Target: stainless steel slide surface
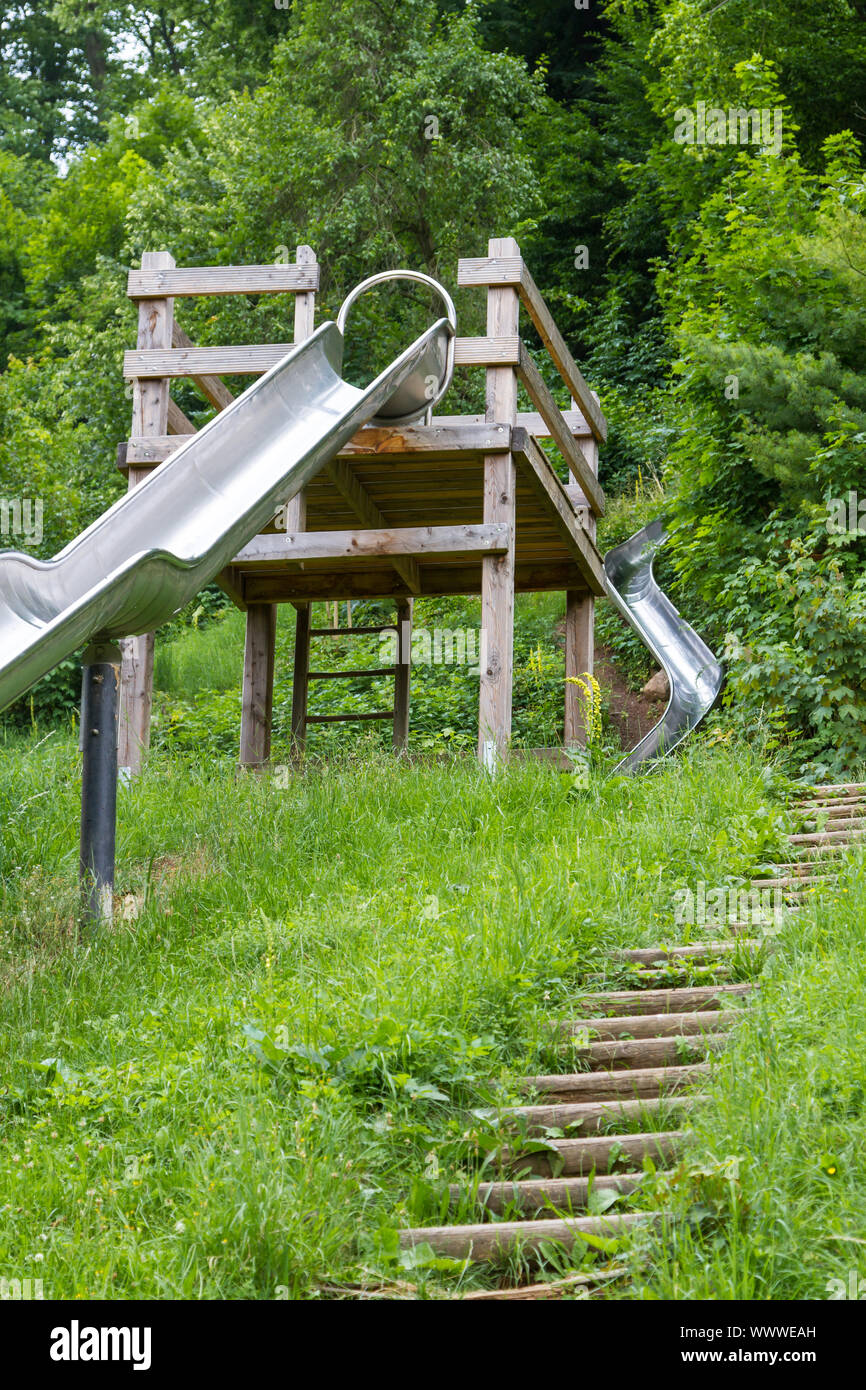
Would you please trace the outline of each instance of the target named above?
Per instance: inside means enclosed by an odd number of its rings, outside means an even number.
[[[604,556],[605,579],[608,596],[666,672],[670,687],[670,699],[661,719],[613,771],[628,772],[666,756],[694,730],[720,697],[724,670],[700,637],[683,619],[656,583],[653,573],[653,558],[667,537],[661,520],[655,520]]]
[[[298,492],[389,401],[411,398],[418,381],[444,375],[454,328],[441,318],[363,391],[341,379],[344,338],[336,323],[326,323],[296,348],[49,562],[15,551],[0,552],[0,710],[92,637],[117,637],[149,632],[180,610],[274,517],[276,510]]]

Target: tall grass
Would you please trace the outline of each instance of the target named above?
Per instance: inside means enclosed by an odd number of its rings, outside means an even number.
[[[430,1217],[429,1191],[466,1163],[467,1138],[482,1125],[470,1111],[546,1055],[550,1019],[578,1011],[583,992],[613,975],[605,961],[610,946],[684,938],[672,921],[673,892],[682,883],[719,883],[761,857],[785,825],[756,756],[742,748],[700,748],[646,780],[600,782],[585,793],[545,766],[514,766],[493,782],[469,762],[410,767],[374,752],[308,771],[282,789],[271,779],[237,775],[231,760],[153,758],[141,779],[120,794],[118,897],[128,915],[101,939],[77,941],[72,928],[77,844],[77,756],[72,739],[59,735],[8,746],[0,771],[3,848],[0,1146],[0,1267],[8,1276],[42,1277],[48,1297],[298,1297],[333,1285],[400,1274],[428,1295],[487,1273],[398,1268],[390,1230]]]
[[[223,691],[239,686],[243,663],[244,617],[237,609],[221,609],[216,619],[200,629],[189,627],[169,642],[156,642],[154,663],[154,683],[157,690],[173,695],[193,698],[205,691]]]

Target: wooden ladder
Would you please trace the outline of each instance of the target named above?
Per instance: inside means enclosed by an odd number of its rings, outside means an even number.
[[[411,670],[410,658],[411,652],[413,598],[407,597],[397,601],[396,625],[312,628],[311,623],[312,604],[298,605],[296,632],[291,729],[293,752],[296,758],[302,757],[305,752],[307,727],[311,724],[327,724],[344,722],[393,721],[392,746],[397,753],[408,749]],[[308,709],[309,681],[318,680],[353,679],[363,678],[372,679],[387,675],[394,676],[394,700],[392,709],[369,711],[351,711],[333,714],[309,714]],[[310,671],[310,646],[312,638],[341,638],[382,634],[395,631],[397,635],[397,658],[393,666],[327,671]]]

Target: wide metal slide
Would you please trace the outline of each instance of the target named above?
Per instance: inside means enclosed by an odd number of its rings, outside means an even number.
[[[366,423],[401,424],[430,410],[446,391],[453,367],[456,319],[452,302],[438,283],[419,273],[402,271],[370,277],[346,299],[336,323],[327,322],[294,349],[49,562],[15,551],[0,552],[0,710],[92,638],[108,639],[150,632],[173,616],[225,567]],[[363,390],[349,384],[341,376],[346,315],[360,292],[385,279],[419,280],[434,289],[445,303],[446,313]]]

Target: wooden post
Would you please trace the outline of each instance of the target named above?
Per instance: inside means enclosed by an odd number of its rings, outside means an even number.
[[[245,646],[240,754],[240,766],[245,767],[261,767],[267,764],[270,756],[276,620],[276,604],[249,604],[247,611]]]
[[[126,779],[140,772],[143,753],[150,744],[154,650],[154,634],[126,637],[121,643],[121,681],[118,723],[118,761],[120,776]],[[133,384],[133,415],[131,432],[133,436],[164,436],[168,431],[170,384],[168,378],[135,380]],[[173,298],[140,300],[137,341],[137,348],[171,348],[174,305]],[[175,267],[175,259],[167,252],[145,252],[142,257],[142,269],[169,269]],[[129,467],[128,488],[133,489],[148,476],[151,468]]]
[[[297,607],[293,681],[291,731],[293,755],[302,758],[305,747],[310,643],[311,604],[304,604]],[[294,311],[294,343],[301,343],[313,333],[315,324],[315,292],[296,293]],[[286,532],[304,531],[306,527],[306,491],[302,490],[289,502],[286,512]],[[311,247],[301,244],[296,249],[297,264],[314,265],[317,259]]]
[[[566,677],[581,676],[594,671],[594,639],[595,599],[592,594],[568,591],[566,595],[565,668]],[[563,742],[565,747],[574,746],[585,747],[587,735],[584,718],[585,703],[580,688],[566,681]],[[582,449],[594,475],[598,473],[598,445],[595,439],[581,441]],[[582,524],[594,541],[596,533],[596,520],[589,506],[578,509]],[[576,486],[576,481],[571,474],[571,486]]]
[[[303,757],[306,741],[306,723],[309,679],[310,637],[312,603],[297,604],[294,661],[291,727],[293,757],[299,759]]]
[[[398,601],[397,608],[398,649],[395,677],[393,732],[393,748],[397,753],[408,751],[410,710],[411,664],[413,599],[409,597]]]
[[[582,677],[587,673],[592,673],[594,665],[594,597],[590,594],[568,590],[566,597],[565,658],[565,677]],[[585,746],[587,733],[583,716],[585,704],[580,688],[567,682],[565,691],[564,747]]]
[[[302,343],[313,333],[315,325],[315,292],[309,291],[295,294],[293,340],[296,345]],[[291,499],[286,510],[286,532],[304,530],[306,521],[306,502],[305,491],[303,490]],[[296,247],[296,261],[298,265],[316,265],[316,255],[309,246],[302,244]]]
[[[506,522],[511,531],[507,553],[482,559],[481,625],[482,655],[480,677],[478,756],[483,766],[493,772],[507,747],[511,731],[512,706],[516,488],[516,469],[512,453],[485,455],[483,517],[484,523]],[[486,421],[514,425],[517,412],[517,377],[513,366],[487,368],[486,399]],[[519,325],[519,296],[514,287],[488,288],[487,337],[516,336]],[[513,257],[521,254],[514,238],[490,238],[487,249],[489,257]]]

